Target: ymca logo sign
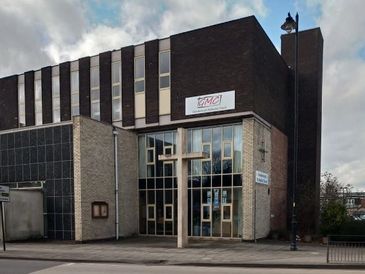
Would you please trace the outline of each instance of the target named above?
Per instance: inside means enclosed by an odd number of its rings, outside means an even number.
[[[217,93],[204,95],[192,97],[185,98],[185,115],[191,115],[205,113],[220,111],[235,109],[235,90],[231,91]]]

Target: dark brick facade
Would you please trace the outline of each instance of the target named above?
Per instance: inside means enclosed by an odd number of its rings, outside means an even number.
[[[41,73],[42,99],[42,114],[43,124],[51,123],[53,122],[52,101],[52,67],[48,66],[41,69]]]
[[[146,88],[145,95],[146,119],[146,123],[157,123],[159,120],[159,40],[154,40],[145,43],[145,76]]]
[[[35,116],[34,95],[34,71],[29,71],[24,74],[25,88],[25,103],[26,121],[26,125],[28,126],[35,125]]]
[[[112,101],[111,88],[112,90],[111,83],[111,52],[109,51],[100,54],[99,56],[100,88],[100,111],[101,113],[100,120],[107,123],[112,123]]]
[[[172,92],[171,101],[171,119],[175,120],[226,113],[253,111],[280,129],[285,130],[286,112],[281,110],[286,109],[288,71],[287,66],[278,53],[255,18],[252,16],[230,22],[171,36],[171,88]],[[195,96],[225,91],[236,90],[236,101],[235,110],[224,111],[191,116],[185,116],[185,98]]]
[[[4,78],[0,79],[0,130],[9,129],[18,127],[18,76],[11,76]]]
[[[79,104],[80,110],[80,115],[82,115],[90,117],[90,57],[86,57],[79,59],[79,88],[80,106]]]
[[[307,233],[312,233],[318,231],[319,209],[320,166],[321,158],[321,127],[322,105],[322,75],[323,53],[323,38],[320,29],[315,29],[299,32],[299,41],[298,76],[299,80],[298,101],[298,163],[297,200],[298,220],[306,220],[299,222],[300,230]],[[290,67],[294,67],[294,34],[282,36],[282,55]],[[292,179],[293,141],[292,133],[293,123],[293,118],[291,115],[288,122],[289,126],[289,168],[288,172],[289,176],[289,205],[291,205]],[[289,104],[288,113],[293,113],[293,103]],[[291,95],[291,103],[293,100]]]
[[[134,115],[135,113],[134,99],[134,47],[130,46],[121,49],[122,59],[122,112],[123,126],[133,126],[135,121]]]
[[[71,119],[71,85],[70,80],[71,82],[70,75],[70,62],[65,62],[60,64],[59,68],[60,76],[60,107],[61,107],[60,111],[61,121],[66,121]]]

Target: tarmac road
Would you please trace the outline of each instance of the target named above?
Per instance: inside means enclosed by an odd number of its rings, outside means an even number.
[[[148,265],[126,264],[111,264],[75,263],[66,263],[46,261],[28,260],[14,260],[0,259],[0,274],[26,274],[30,273],[35,274],[50,274],[73,273],[85,274],[116,273],[140,274],[144,273],[161,274],[168,274],[172,273],[176,274],[191,273],[209,273],[213,274],[218,273],[223,274],[227,273],[232,274],[238,273],[243,274],[257,274],[261,273],[270,274],[287,274],[291,273],[296,274],[317,274],[321,273],[326,274],[359,274],[365,272],[362,270],[350,270],[316,269],[281,269],[277,268],[273,269],[263,268],[240,268],[218,267],[204,267],[184,266],[162,265]]]

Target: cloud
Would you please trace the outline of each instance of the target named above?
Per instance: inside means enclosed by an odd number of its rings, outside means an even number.
[[[146,0],[133,0],[105,2],[80,0],[55,0],[51,1],[41,0],[3,0],[0,6],[0,25],[6,28],[0,28],[0,37],[8,37],[0,44],[0,58],[2,62],[0,69],[0,77],[66,61],[77,59],[84,56],[91,56],[103,51],[115,49],[132,44],[137,44],[152,39],[166,37],[179,32],[253,14],[265,16],[267,11],[263,0],[250,1],[226,0],[158,0],[154,1]],[[99,13],[108,13],[108,10],[113,10],[113,16],[118,16],[120,20],[101,20],[94,22]],[[110,8],[104,6],[110,4]]]
[[[365,18],[362,13],[364,2],[360,0],[346,1],[347,0],[331,1],[306,0],[311,8],[321,8],[321,14],[317,21],[323,33],[324,41],[323,100],[322,170],[332,172],[344,183],[350,183],[357,189],[365,190],[365,117],[365,98],[364,94],[365,86],[365,61],[361,53],[365,46],[365,23]]]

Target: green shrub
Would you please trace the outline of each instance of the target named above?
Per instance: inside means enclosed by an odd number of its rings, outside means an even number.
[[[339,234],[343,225],[349,221],[349,217],[348,217],[346,208],[344,204],[338,201],[333,200],[335,201],[330,201],[323,206],[321,216],[321,224],[320,229],[322,236],[326,236],[330,234]]]

